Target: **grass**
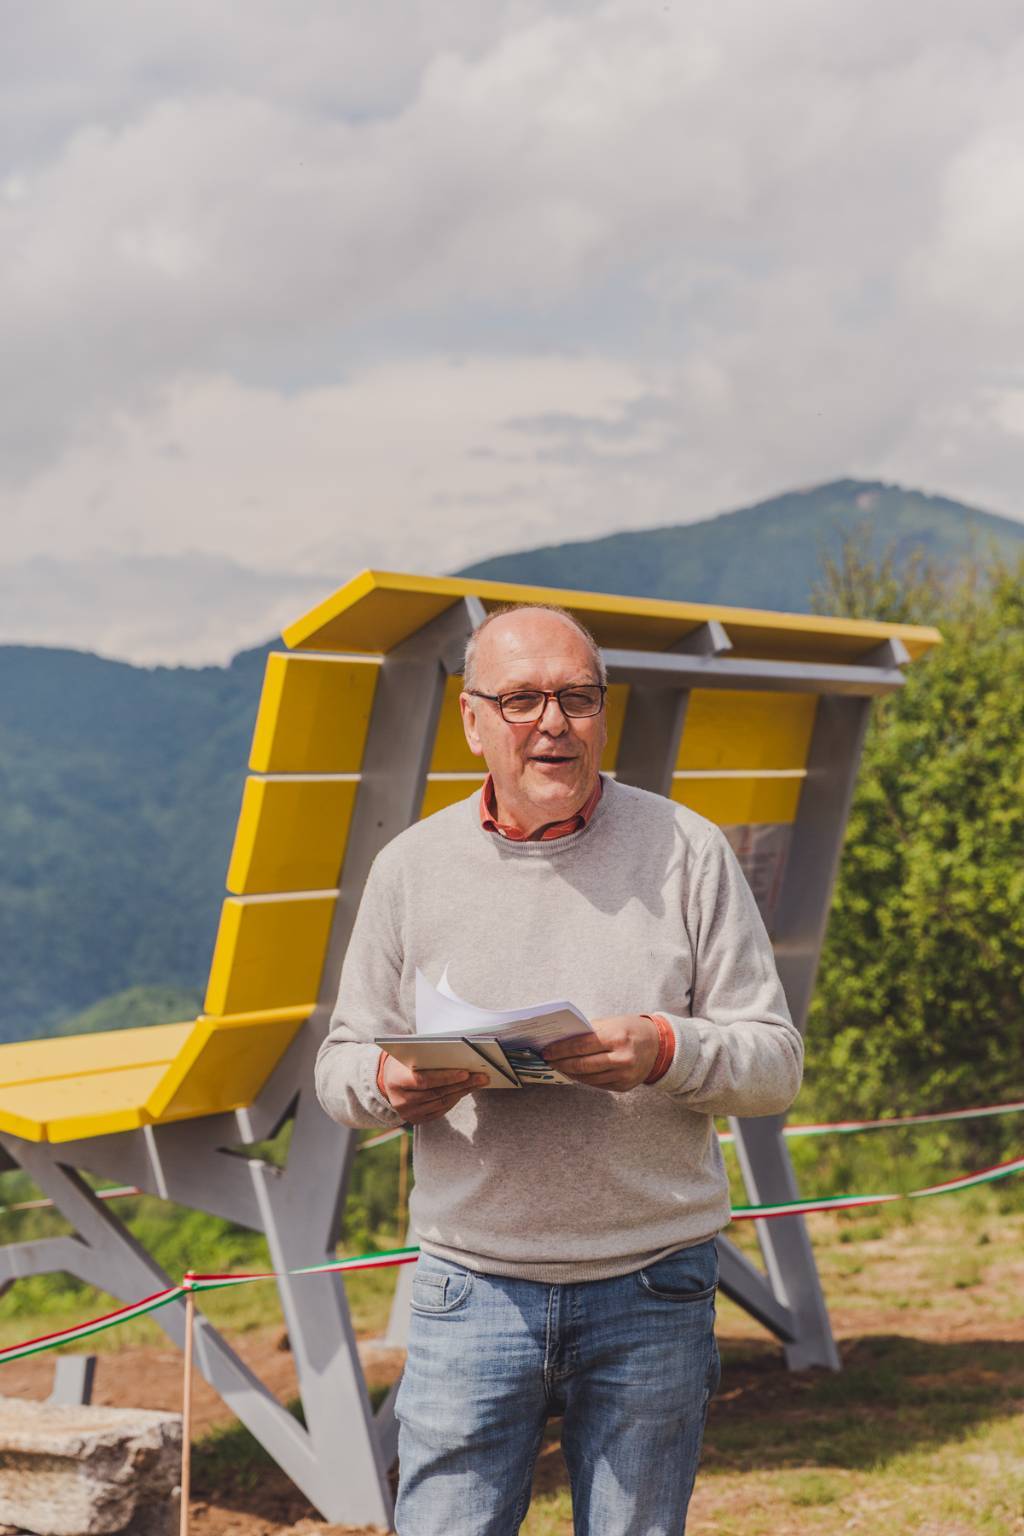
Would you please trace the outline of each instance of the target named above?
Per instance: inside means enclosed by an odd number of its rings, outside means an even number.
[[[236,1420],[215,1427],[197,1439],[192,1450],[192,1474],[195,1494],[208,1498],[221,1495],[227,1490],[244,1492],[256,1488],[274,1464],[270,1456],[244,1425]],[[298,1400],[294,1400],[286,1406],[296,1417],[300,1417]]]

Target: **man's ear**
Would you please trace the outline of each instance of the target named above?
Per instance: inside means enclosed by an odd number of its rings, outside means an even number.
[[[464,692],[460,696],[459,701],[463,727],[467,742],[471,752],[477,756],[483,756],[483,746],[477,730],[477,713],[476,702],[472,696]]]

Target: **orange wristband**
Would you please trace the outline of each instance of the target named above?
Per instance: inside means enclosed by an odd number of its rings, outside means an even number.
[[[657,1027],[659,1036],[659,1044],[658,1053],[650,1073],[644,1080],[645,1085],[654,1084],[665,1075],[673,1059],[675,1048],[675,1038],[673,1030],[666,1019],[659,1015],[648,1014],[643,1016],[651,1019]]]
[[[377,1090],[389,1105],[390,1101],[384,1082],[383,1075],[383,1070],[389,1053],[381,1049],[380,1057],[376,1074],[376,1084]]]

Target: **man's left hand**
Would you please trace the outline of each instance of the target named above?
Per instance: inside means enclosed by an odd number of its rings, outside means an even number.
[[[566,1038],[546,1048],[542,1054],[546,1060],[566,1075],[584,1084],[618,1092],[629,1091],[643,1082],[653,1069],[659,1052],[660,1036],[656,1023],[646,1016],[626,1015],[593,1021],[591,1033]]]

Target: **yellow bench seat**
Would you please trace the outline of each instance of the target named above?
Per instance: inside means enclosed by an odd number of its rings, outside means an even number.
[[[202,1016],[194,1021],[111,1032],[19,1042],[0,1047],[0,1130],[29,1141],[58,1143],[237,1109],[250,1104],[311,1010],[303,1007],[216,1017]]]

